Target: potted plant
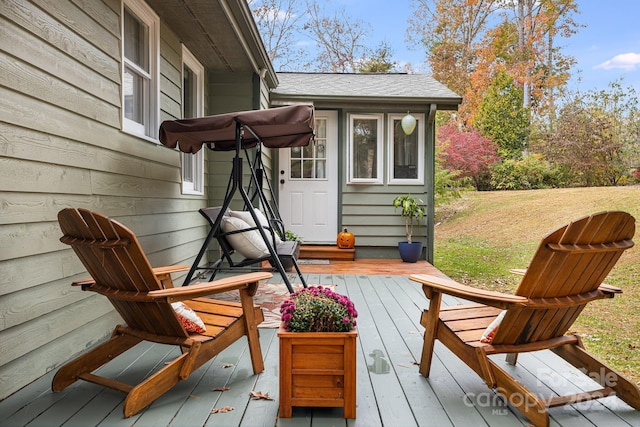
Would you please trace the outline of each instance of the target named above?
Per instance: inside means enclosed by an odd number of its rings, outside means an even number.
[[[285,230],[285,240],[288,241],[294,241],[302,243],[303,242],[303,238],[301,236],[290,230]]]
[[[356,410],[356,342],[357,334],[356,323],[357,311],[349,298],[322,286],[311,286],[293,293],[281,306],[282,321],[278,334],[280,346],[280,364],[279,368],[280,392],[279,418],[291,418],[293,406],[336,407],[343,407],[345,418],[355,418]]]
[[[425,214],[424,203],[421,199],[414,197],[409,194],[397,196],[393,201],[393,205],[396,210],[400,208],[400,214],[405,220],[405,229],[407,241],[398,243],[400,255],[404,262],[417,262],[422,252],[422,241],[412,242],[413,228],[414,224],[419,225],[421,220]]]
[[[299,235],[290,230],[285,230],[284,236],[286,241],[296,242],[296,247],[293,253],[293,258],[298,259],[300,252],[303,238]],[[285,271],[290,272],[294,271],[294,263],[292,257],[281,257],[281,262]]]

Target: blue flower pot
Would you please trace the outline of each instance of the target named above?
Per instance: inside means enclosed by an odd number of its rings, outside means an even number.
[[[410,243],[406,242],[399,242],[398,246],[401,258],[404,262],[408,262],[413,263],[417,262],[421,255],[422,251],[423,243],[419,241]]]

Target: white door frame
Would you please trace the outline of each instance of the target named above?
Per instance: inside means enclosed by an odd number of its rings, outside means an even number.
[[[279,192],[279,209],[286,229],[300,235],[305,243],[326,244],[335,244],[338,227],[338,191],[339,187],[338,140],[338,111],[315,110],[316,126],[323,121],[326,125],[326,134],[317,129],[315,141],[308,147],[283,149],[279,151],[278,188]],[[303,175],[315,175],[307,178]],[[324,161],[325,167],[321,167]]]

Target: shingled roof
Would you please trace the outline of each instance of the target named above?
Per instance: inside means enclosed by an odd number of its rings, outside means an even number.
[[[390,73],[355,74],[351,73],[292,73],[285,72],[276,74],[280,83],[272,91],[272,99],[276,99],[341,100],[372,102],[407,102],[436,103],[442,106],[456,106],[461,103],[462,98],[430,75],[424,74]]]

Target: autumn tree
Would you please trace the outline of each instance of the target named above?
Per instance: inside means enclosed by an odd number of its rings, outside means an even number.
[[[514,84],[514,79],[501,70],[496,73],[492,83],[485,92],[476,114],[474,124],[483,136],[491,139],[498,145],[498,154],[504,158],[520,158],[527,146],[529,127],[529,117],[527,109],[522,106],[523,90]]]
[[[249,4],[269,57],[277,70],[287,70],[291,71],[308,70],[327,72],[359,72],[361,67],[369,72],[389,72],[398,65],[391,58],[391,51],[388,44],[383,43],[375,50],[368,47],[370,27],[367,22],[352,18],[344,8],[331,13],[327,12],[327,4],[310,0],[305,3],[295,0],[249,0]]]
[[[511,10],[511,16],[506,12],[502,13],[506,19],[514,23],[517,36],[517,44],[514,50],[514,61],[511,67],[510,73],[523,88],[523,107],[528,108],[535,107],[532,100],[537,99],[540,107],[546,103],[553,105],[553,90],[565,85],[569,78],[569,69],[575,62],[573,58],[567,55],[563,55],[557,44],[558,37],[569,37],[574,34],[580,26],[572,17],[578,13],[577,0],[504,0],[505,10]]]
[[[292,70],[300,66],[306,54],[303,49],[296,47],[295,35],[302,27],[304,12],[300,7],[300,2],[293,0],[247,0],[250,8],[270,59],[277,70]]]
[[[559,111],[559,117],[555,125],[536,135],[532,149],[544,155],[547,160],[561,166],[573,176],[573,185],[588,186],[616,185],[626,181],[630,167],[637,167],[638,157],[640,150],[640,113],[637,95],[633,87],[623,88],[620,82],[612,82],[606,90],[593,90],[586,93],[576,92]]]
[[[421,44],[426,49],[428,62],[434,77],[455,92],[461,95],[465,94],[469,86],[469,77],[474,67],[478,45],[487,27],[489,18],[498,5],[498,0],[414,0],[413,4],[414,10],[408,21],[407,38],[408,42]]]
[[[464,96],[464,101],[460,109],[464,119],[463,123],[471,125],[476,121],[476,116],[485,94],[497,75],[508,74],[514,62],[515,50],[517,43],[517,38],[513,23],[503,20],[485,33],[482,41],[477,51],[477,60],[469,77],[469,86]]]
[[[366,49],[365,42],[370,30],[369,24],[350,17],[344,8],[328,15],[319,5],[317,1],[307,3],[307,10],[308,16],[303,28],[315,43],[318,50],[318,54],[314,61],[315,68],[323,72],[357,72],[360,63],[366,58]]]
[[[437,128],[437,143],[443,167],[453,171],[458,171],[461,177],[469,178],[472,182],[474,187],[479,190],[488,190],[490,183],[490,169],[492,164],[500,160],[497,151],[497,145],[490,139],[482,137],[478,131],[460,131],[457,125],[449,124]]]
[[[563,55],[557,38],[571,36],[579,26],[571,17],[578,12],[575,0],[414,0],[414,14],[409,20],[408,40],[421,43],[425,47],[430,67],[435,77],[464,98],[457,117],[459,123],[469,127],[480,103],[480,96],[490,84],[496,72],[501,69],[514,78],[515,84],[523,89],[522,106],[535,113],[545,112],[548,116],[553,109],[555,93],[566,85],[569,78],[568,72],[574,61],[569,55]]]

